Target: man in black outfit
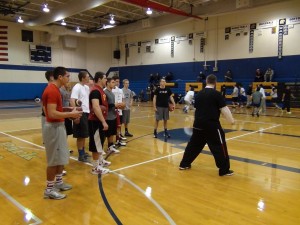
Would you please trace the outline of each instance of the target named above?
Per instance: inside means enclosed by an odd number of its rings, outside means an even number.
[[[219,119],[221,112],[230,123],[233,124],[234,120],[230,111],[226,105],[225,101],[220,92],[215,90],[216,80],[217,80],[216,76],[212,74],[208,76],[206,80],[207,86],[202,90],[195,96],[195,118],[193,126],[193,133],[189,142],[187,145],[186,149],[179,167],[180,171],[181,170],[191,169],[191,164],[202,151],[206,143],[208,144],[209,148],[213,155],[216,163],[216,165],[219,169],[219,176],[228,176],[233,175],[233,171],[230,169],[230,165],[226,142],[225,138],[225,134],[221,126]]]

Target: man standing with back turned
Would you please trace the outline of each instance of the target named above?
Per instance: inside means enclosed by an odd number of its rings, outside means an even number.
[[[214,157],[216,165],[219,169],[219,176],[230,176],[234,174],[230,167],[229,157],[225,138],[225,134],[219,120],[220,112],[224,115],[228,122],[233,124],[234,120],[231,113],[226,104],[220,92],[219,92],[214,89],[216,84],[217,79],[215,75],[212,74],[207,77],[206,82],[207,83],[206,87],[195,96],[195,118],[193,126],[193,133],[184,153],[183,158],[178,169],[182,170],[191,169],[191,164],[201,152],[206,143]]]

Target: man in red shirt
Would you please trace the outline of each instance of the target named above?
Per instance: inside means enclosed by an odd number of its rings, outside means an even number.
[[[69,82],[69,78],[70,76],[66,68],[62,67],[56,67],[53,72],[54,81],[46,87],[42,97],[44,111],[46,115],[46,122],[43,128],[43,134],[46,153],[47,163],[47,186],[44,193],[44,198],[57,199],[62,199],[66,197],[66,195],[59,192],[59,191],[63,191],[70,190],[72,186],[63,182],[62,177],[62,173],[64,165],[68,164],[69,158],[69,152],[67,143],[66,132],[64,125],[64,118],[78,118],[82,116],[82,112],[76,111],[76,107],[72,112],[63,112],[62,98],[60,93],[59,88]]]

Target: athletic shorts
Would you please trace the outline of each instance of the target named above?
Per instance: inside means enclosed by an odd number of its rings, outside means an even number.
[[[239,98],[237,97],[232,97],[232,101],[234,102],[238,102]]]
[[[101,122],[99,121],[90,120],[88,121],[89,127],[89,151],[92,152],[99,152],[103,153],[103,146],[105,139],[105,133],[103,130],[103,126]]]
[[[165,107],[157,107],[157,111],[155,113],[155,117],[157,121],[162,120],[169,120],[169,108]]]
[[[73,134],[73,127],[72,120],[68,118],[65,118],[65,122],[64,122],[66,130],[67,135],[69,135]]]
[[[117,126],[116,119],[113,120],[106,120],[106,121],[108,125],[108,130],[105,131],[105,136],[108,137],[115,135],[116,135],[117,131],[116,133],[117,129],[116,130]]]
[[[88,113],[83,113],[80,119],[80,123],[79,124],[73,123],[73,137],[76,138],[88,138],[89,136],[88,119]]]
[[[123,123],[125,124],[129,124],[130,122],[130,110],[124,110],[122,111],[123,115],[122,118],[123,116],[122,120],[123,118]]]
[[[68,164],[69,160],[69,150],[67,142],[66,131],[64,124],[64,122],[56,122],[54,123],[46,122],[44,126],[43,131],[44,143],[46,152],[47,164],[49,166],[55,166],[64,165]]]
[[[277,98],[272,98],[271,101],[273,103],[278,103],[278,98],[276,97]]]

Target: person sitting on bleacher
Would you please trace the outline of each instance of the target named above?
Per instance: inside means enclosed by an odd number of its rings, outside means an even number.
[[[273,70],[269,67],[265,73],[264,76],[264,81],[267,82],[271,82],[274,74],[274,70]]]
[[[233,80],[232,71],[229,69],[228,69],[224,77],[225,77],[225,82],[232,82]]]
[[[263,82],[264,81],[264,77],[260,69],[256,69],[256,73],[254,82]]]

